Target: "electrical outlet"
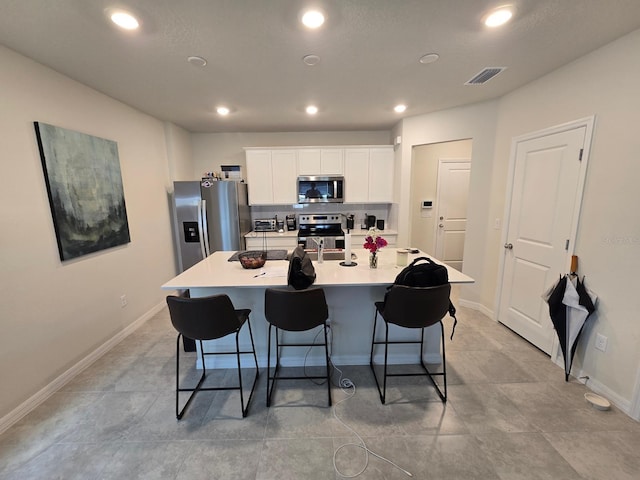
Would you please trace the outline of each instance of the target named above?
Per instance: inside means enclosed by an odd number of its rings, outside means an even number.
[[[605,352],[607,347],[607,340],[608,340],[606,336],[597,333],[595,343],[595,348],[600,351]]]
[[[120,299],[121,303],[121,308],[123,308],[127,306],[127,299],[126,295],[121,295]]]

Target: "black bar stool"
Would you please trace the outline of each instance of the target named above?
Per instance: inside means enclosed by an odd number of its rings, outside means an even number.
[[[328,403],[331,407],[331,389],[327,332],[328,309],[323,289],[318,288],[303,290],[265,289],[265,316],[269,324],[267,386],[267,408],[271,403],[271,397],[277,380],[310,379],[326,379],[328,396]],[[325,347],[326,376],[278,376],[280,365],[280,354],[283,347]],[[279,330],[291,332],[306,331],[322,325],[324,334],[324,343],[282,343],[280,339]],[[275,328],[276,356],[276,365],[272,376],[270,369],[271,361],[271,344],[272,328]]]
[[[428,376],[443,403],[447,401],[446,362],[444,328],[442,324],[442,319],[449,310],[450,283],[433,287],[411,287],[399,285],[393,285],[389,291],[384,302],[375,302],[376,311],[375,315],[371,351],[370,364],[382,404],[385,404],[387,377],[406,376]],[[388,373],[387,369],[388,359],[388,347],[393,344],[420,344],[420,364],[425,372],[418,373]],[[441,332],[443,373],[431,373],[427,368],[423,360],[424,340],[424,329],[437,323],[440,324]],[[390,323],[402,327],[421,330],[420,340],[410,341],[389,341],[389,327]],[[373,361],[375,345],[384,345],[384,364],[382,388],[380,386]],[[378,314],[382,317],[385,324],[385,340],[376,341],[376,330]],[[433,376],[443,376],[444,393],[435,381]]]
[[[242,416],[246,417],[248,410],[256,385],[259,373],[257,360],[249,316],[251,310],[247,309],[235,310],[230,298],[226,295],[222,294],[207,297],[191,298],[172,296],[166,298],[173,326],[179,332],[177,338],[176,375],[176,416],[178,420],[182,418],[187,408],[197,392],[212,390],[240,390],[240,395]],[[206,376],[205,357],[212,355],[236,355],[238,374],[238,386],[224,387],[212,387],[202,388],[201,386]],[[181,388],[179,384],[180,368],[180,341],[181,335],[199,342],[203,372],[195,388]],[[256,372],[250,394],[245,406],[242,383],[241,354],[253,354]],[[219,339],[231,334],[235,334],[236,347],[234,351],[204,352],[202,341]],[[241,352],[239,344],[239,335],[242,325],[247,324],[251,341],[251,350]],[[179,410],[179,392],[192,392],[183,408]]]

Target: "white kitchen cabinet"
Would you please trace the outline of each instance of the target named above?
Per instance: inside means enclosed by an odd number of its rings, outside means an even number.
[[[393,203],[394,156],[392,147],[372,147],[370,148],[345,148],[345,203]]]
[[[369,181],[369,148],[350,148],[345,150],[345,202],[352,203],[368,203],[369,189],[368,185]]]
[[[287,236],[275,237],[271,236],[266,238],[266,246],[268,250],[279,249],[284,249],[288,251],[294,250],[297,246],[297,236]],[[264,244],[262,236],[258,233],[255,237],[245,237],[246,245],[246,250],[262,250]]]
[[[394,157],[392,148],[371,148],[369,159],[369,184],[368,182],[369,192],[368,201],[375,203],[393,203],[394,167]]]
[[[365,239],[367,235],[367,230],[351,230],[352,244],[352,248],[354,249],[363,247]],[[387,247],[384,247],[385,249],[390,248],[396,248],[397,242],[397,232],[379,231],[379,235],[385,239],[388,243]]]
[[[343,162],[343,148],[317,148],[298,149],[298,175],[343,175],[344,171]]]
[[[267,150],[246,150],[246,162],[249,205],[273,204],[272,172],[271,161],[271,151]]]
[[[271,156],[272,172],[273,200],[273,204],[293,204],[297,203],[297,152],[294,150],[272,150]]]
[[[246,151],[247,179],[250,205],[260,205],[293,204],[297,203],[296,190],[297,168],[297,158],[296,151],[291,149],[274,150],[262,149],[251,149]]]

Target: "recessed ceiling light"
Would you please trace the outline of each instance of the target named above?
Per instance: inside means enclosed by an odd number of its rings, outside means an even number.
[[[203,67],[207,65],[207,61],[203,57],[197,56],[189,56],[188,58],[187,56],[187,61],[194,66]]]
[[[486,15],[484,19],[484,24],[489,27],[497,27],[502,25],[508,22],[512,18],[514,10],[512,6],[507,5],[505,6],[499,7],[493,10]]]
[[[313,115],[317,114],[318,110],[318,108],[317,107],[313,105],[310,105],[306,107],[306,113],[310,115]]]
[[[406,109],[407,108],[406,105],[402,104],[401,104],[394,106],[394,111],[397,113],[403,113]]]
[[[127,12],[118,10],[120,11],[110,11],[110,18],[113,23],[122,28],[128,30],[135,30],[139,28],[139,21],[131,14]]]
[[[228,115],[230,113],[230,109],[229,108],[224,106],[221,106],[216,108],[216,110],[219,115],[224,116]]]
[[[314,29],[320,27],[324,22],[325,18],[323,14],[319,11],[315,10],[309,10],[304,13],[301,20],[304,25],[309,28]]]
[[[303,57],[303,59],[302,59],[305,64],[309,66],[313,66],[317,65],[320,61],[320,57],[317,55],[311,54]]]
[[[418,61],[422,64],[429,64],[434,62],[438,60],[439,59],[439,55],[435,53],[430,53],[422,56]]]

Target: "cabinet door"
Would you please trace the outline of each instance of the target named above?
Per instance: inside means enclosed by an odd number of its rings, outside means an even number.
[[[250,205],[258,205],[273,204],[272,172],[271,161],[271,152],[268,150],[246,150],[246,156],[247,178],[249,202]]]
[[[320,152],[320,170],[323,175],[343,175],[344,171],[343,162],[343,154],[344,150],[342,149],[332,148],[334,149],[322,149]]]
[[[298,175],[319,175],[321,172],[321,151],[318,149],[300,149],[298,152]]]
[[[394,166],[394,157],[392,148],[371,148],[369,160],[369,202],[378,203],[393,203]]]
[[[369,149],[365,148],[347,148],[344,152],[345,202],[352,203],[363,203],[368,202],[369,178]]]
[[[273,192],[273,204],[293,204],[297,203],[297,151],[290,148],[286,150],[272,150],[271,155],[272,184]]]

